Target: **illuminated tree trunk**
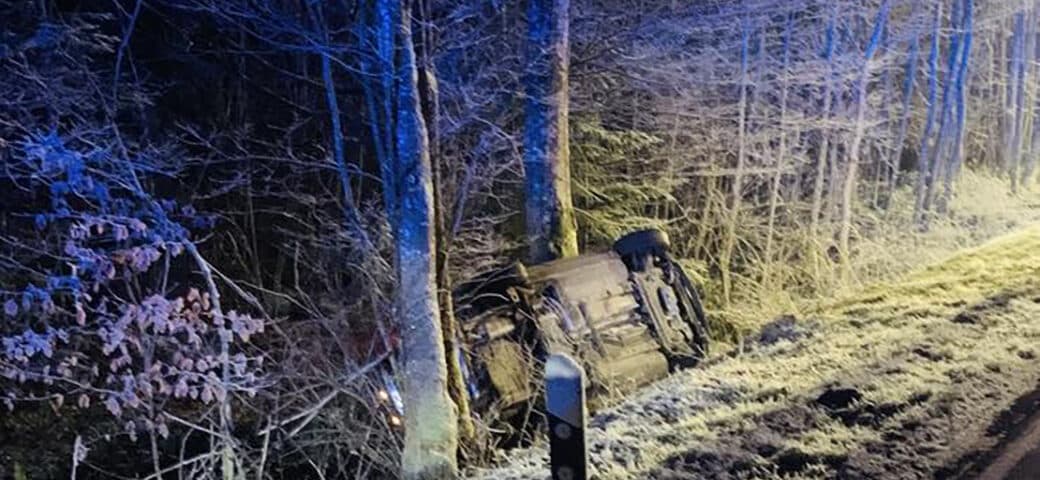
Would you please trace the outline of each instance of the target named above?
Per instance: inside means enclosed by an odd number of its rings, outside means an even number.
[[[870,64],[880,44],[882,33],[888,18],[889,1],[885,0],[882,4],[876,18],[873,34],[866,49],[857,87],[857,114],[846,174],[844,180],[843,195],[841,211],[841,227],[839,233],[839,253],[846,277],[851,274],[850,257],[850,239],[852,223],[852,207],[856,197],[857,174],[860,160],[861,146],[866,129],[867,89],[870,76]]]
[[[915,87],[918,65],[920,44],[918,32],[915,30],[910,40],[910,44],[903,87],[903,93],[899,126],[897,136],[891,152],[889,163],[892,170],[889,179],[888,191],[890,195],[894,192],[897,184],[904,143],[906,142],[911,118],[912,104]],[[915,2],[913,5],[915,12],[918,7],[919,2]]]
[[[727,306],[731,299],[732,286],[731,271],[731,263],[736,241],[736,230],[742,203],[744,172],[747,150],[746,128],[748,104],[748,78],[749,48],[751,29],[749,21],[745,19],[743,23],[741,37],[739,84],[738,123],[738,143],[737,162],[731,185],[730,199],[731,205],[728,212],[725,235],[719,261],[723,286],[723,300]]]
[[[568,117],[569,46],[568,41],[569,0],[529,0],[527,13],[528,23],[527,66],[524,79],[526,98],[525,146],[524,159],[526,186],[526,228],[530,259],[535,262],[543,262],[578,254],[577,230],[571,198]]]
[[[1008,34],[1004,28],[998,28],[993,35],[993,40],[982,42],[988,49],[989,57],[987,61],[988,72],[986,82],[988,96],[999,108],[994,109],[993,118],[985,132],[985,136],[987,140],[987,152],[986,159],[992,160],[998,167],[1004,166],[1004,149],[1006,145],[1006,134],[1009,130],[1007,112],[1008,99],[1007,76]],[[1003,27],[1003,22],[996,24]]]
[[[340,181],[347,230],[357,237],[364,249],[369,251],[373,248],[362,225],[358,211],[354,201],[354,194],[351,185],[351,176],[348,168],[344,151],[344,137],[341,124],[339,107],[329,54],[322,54],[321,59],[322,76],[326,99],[326,103],[329,110],[333,151],[333,156]]]
[[[747,128],[748,118],[748,52],[751,39],[751,26],[746,19],[740,33],[740,72],[737,80],[740,91],[740,99],[737,104],[736,135],[736,168],[733,173],[733,178],[730,188],[729,198],[730,206],[727,213],[725,237],[723,239],[722,251],[719,257],[719,267],[722,273],[722,283],[723,301],[728,305],[733,288],[733,283],[730,272],[731,265],[733,258],[733,249],[736,244],[736,224],[740,214],[744,190],[744,167],[748,150]]]
[[[780,109],[779,119],[780,137],[775,165],[776,169],[773,175],[770,188],[767,240],[764,255],[766,264],[763,282],[770,285],[773,280],[772,276],[773,254],[776,216],[780,197],[780,188],[786,166],[787,142],[787,112],[789,92],[789,83],[790,46],[793,27],[793,17],[788,15],[784,31],[782,60],[780,74],[782,78],[781,82]]]
[[[820,270],[821,256],[820,220],[822,214],[825,185],[825,177],[830,147],[830,140],[831,132],[825,127],[821,127],[819,132],[820,136],[820,143],[817,154],[810,212],[810,230],[811,242],[809,254],[813,264],[813,278],[821,278]],[[824,56],[828,66],[824,76],[823,106],[821,116],[824,123],[830,119],[833,102],[834,65],[833,60],[837,47],[836,19],[837,13],[834,6],[829,19],[826,34],[827,39]]]
[[[1012,38],[1012,47],[1008,88],[1010,127],[1005,150],[1007,172],[1010,178],[1012,192],[1017,192],[1020,167],[1022,125],[1025,97],[1025,46],[1027,39],[1025,21],[1025,13],[1019,12],[1014,15],[1014,32]]]
[[[973,28],[974,0],[964,0],[962,15],[962,39],[961,53],[954,87],[956,99],[955,124],[955,134],[953,140],[953,152],[944,178],[943,193],[938,203],[938,209],[941,214],[946,212],[953,195],[953,183],[961,170],[966,117],[966,97],[965,88],[973,42]]]
[[[397,315],[402,342],[403,392],[405,408],[405,439],[402,460],[403,478],[412,480],[456,479],[457,423],[456,408],[449,397],[446,361],[437,295],[435,229],[433,182],[427,131],[420,105],[416,60],[411,27],[411,12],[407,0],[379,0],[400,12],[396,29],[400,45],[396,58],[396,163],[391,170],[396,188],[396,215],[391,221],[395,239],[398,288],[396,294]]]
[[[925,194],[927,185],[930,181],[929,144],[934,127],[938,97],[938,70],[939,44],[941,36],[940,30],[942,15],[942,2],[937,2],[935,14],[933,18],[932,35],[928,64],[929,85],[927,101],[928,106],[924,129],[921,138],[918,161],[918,176],[915,191],[914,222],[919,225],[923,225],[925,210]]]
[[[877,146],[877,159],[873,166],[873,179],[871,183],[871,204],[875,209],[880,210],[884,208],[884,202],[889,192],[884,189],[890,184],[888,180],[893,170],[888,160],[892,157],[885,158],[884,152],[892,153],[893,146],[887,136],[883,139],[879,138],[872,139],[872,143]],[[885,100],[894,98],[893,91],[892,69],[884,68],[881,72],[881,95]],[[893,111],[892,104],[886,100],[880,107],[880,120],[884,125],[886,130],[890,132],[893,124]],[[882,40],[880,50],[880,57],[891,57],[893,50],[890,44],[890,34],[887,27],[882,35]]]
[[[471,440],[475,434],[474,424],[470,415],[469,397],[457,352],[461,351],[452,295],[452,280],[449,269],[449,262],[453,238],[447,226],[448,210],[451,204],[444,199],[446,186],[444,158],[441,154],[438,121],[440,114],[439,92],[436,69],[432,56],[434,46],[433,29],[429,27],[429,12],[425,10],[415,17],[425,22],[420,22],[421,41],[419,69],[419,86],[423,115],[427,126],[431,164],[435,218],[436,268],[436,280],[446,361],[449,394],[458,410],[460,440]],[[429,9],[429,2],[416,2],[424,9]]]
[[[935,146],[931,154],[928,179],[925,185],[924,199],[922,209],[923,226],[927,226],[929,213],[933,210],[937,182],[942,178],[949,167],[950,159],[943,155],[949,148],[951,124],[957,120],[953,118],[954,97],[959,69],[959,62],[963,45],[961,34],[955,30],[950,39],[949,57],[947,63],[947,72],[943,87],[940,121]],[[956,28],[963,15],[962,9],[954,1],[950,24]]]
[[[1035,116],[1037,112],[1037,55],[1037,11],[1035,7],[1026,10],[1027,23],[1028,27],[1025,38],[1026,46],[1023,55],[1025,73],[1022,83],[1024,87],[1024,104],[1021,121],[1020,158],[1020,186],[1028,187],[1028,183],[1033,174],[1037,152],[1033,147],[1033,135],[1035,127]]]

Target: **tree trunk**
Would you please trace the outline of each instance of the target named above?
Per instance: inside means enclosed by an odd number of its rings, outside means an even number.
[[[525,146],[524,159],[526,186],[526,227],[530,261],[541,262],[578,255],[577,230],[571,198],[568,117],[569,46],[568,42],[569,0],[529,0],[527,13],[528,23],[527,66],[524,81],[526,96]]]
[[[1025,36],[1026,46],[1023,56],[1027,68],[1023,82],[1025,86],[1025,107],[1022,120],[1023,124],[1022,129],[1020,164],[1020,186],[1026,187],[1034,169],[1036,152],[1033,148],[1033,134],[1037,109],[1037,85],[1036,80],[1037,72],[1037,27],[1036,23],[1037,19],[1035,7],[1027,10],[1027,23],[1029,27]]]
[[[954,95],[962,46],[961,35],[955,30],[950,39],[949,57],[947,63],[947,72],[943,87],[942,100],[942,107],[940,113],[940,122],[934,149],[931,154],[928,179],[926,184],[922,209],[922,221],[921,225],[927,227],[929,215],[933,209],[933,204],[938,181],[943,177],[945,172],[948,168],[949,158],[942,155],[949,147],[950,127],[953,111]],[[961,20],[962,14],[961,9],[955,1],[951,13],[951,26],[956,28]]]
[[[749,47],[751,30],[750,21],[745,19],[742,26],[740,58],[739,87],[738,122],[738,142],[737,163],[731,185],[730,199],[731,205],[727,212],[726,229],[719,261],[723,287],[723,301],[726,306],[730,304],[732,290],[731,267],[732,257],[736,242],[736,229],[742,204],[743,180],[747,147],[746,131],[748,100],[747,84],[748,80]]]
[[[360,57],[362,72],[370,81],[362,81],[365,103],[369,116],[370,133],[376,156],[380,166],[381,188],[387,218],[393,219],[396,215],[398,207],[397,176],[394,171],[397,160],[397,154],[395,140],[394,92],[396,37],[395,33],[400,20],[401,11],[398,4],[391,0],[381,0],[376,3],[374,10],[373,61],[364,56]]]
[[[344,149],[344,137],[341,124],[338,100],[332,72],[330,54],[326,52],[321,55],[322,75],[327,107],[329,111],[330,119],[331,142],[333,147],[333,155],[340,182],[342,199],[347,231],[355,235],[365,251],[371,251],[374,247],[368,238],[363,226],[356,206]]]
[[[844,181],[842,204],[841,226],[839,233],[839,253],[846,280],[851,274],[850,241],[852,222],[852,208],[856,198],[856,190],[857,173],[860,160],[860,150],[866,128],[867,88],[870,76],[870,65],[881,41],[881,36],[888,18],[889,0],[885,0],[881,6],[875,22],[874,31],[866,50],[857,87],[857,114],[846,174]]]
[[[920,45],[918,32],[916,30],[912,35],[903,87],[903,94],[900,121],[896,140],[890,152],[891,156],[889,160],[891,170],[888,187],[889,195],[893,194],[897,185],[901,160],[903,151],[903,146],[906,141],[910,122],[915,83],[917,72]],[[913,6],[917,8],[919,3],[915,2]]]
[[[1022,128],[1022,121],[1025,97],[1024,95],[1025,67],[1024,53],[1026,39],[1025,14],[1021,12],[1014,15],[1014,31],[1012,39],[1013,44],[1012,48],[1011,69],[1008,85],[1012,116],[1009,143],[1006,149],[1007,172],[1011,181],[1011,188],[1013,193],[1017,193],[1020,164]]]
[[[401,13],[397,29],[400,47],[397,57],[396,116],[397,160],[394,171],[397,179],[398,211],[392,223],[395,236],[398,277],[396,304],[402,344],[403,372],[403,393],[405,408],[405,439],[402,457],[402,471],[404,479],[415,480],[449,479],[457,477],[457,411],[449,396],[446,361],[437,295],[435,229],[432,177],[427,131],[420,104],[417,69],[411,27],[411,14],[408,0],[379,0],[392,3]]]
[[[883,138],[874,138],[871,142],[876,150],[876,161],[873,166],[873,176],[871,188],[871,206],[878,211],[885,208],[885,200],[889,192],[884,189],[890,184],[889,179],[892,175],[892,165],[889,161],[893,147],[890,136],[892,132],[893,118],[893,108],[889,99],[893,98],[893,76],[890,68],[884,68],[881,72],[882,98],[886,100],[880,106],[881,117],[886,133]],[[892,56],[893,50],[890,44],[890,35],[887,27],[883,32],[880,50],[882,58]],[[872,148],[868,146],[868,151]]]
[[[966,96],[965,92],[969,65],[973,41],[973,26],[974,0],[965,0],[962,12],[962,37],[961,54],[954,88],[956,97],[955,128],[953,151],[944,179],[944,190],[937,207],[940,213],[946,212],[952,199],[953,193],[953,183],[959,174],[962,163],[966,116]]]
[[[938,70],[939,44],[941,36],[940,30],[942,15],[942,2],[937,2],[932,28],[932,38],[928,62],[929,66],[929,87],[927,100],[928,106],[924,129],[921,138],[918,161],[918,176],[915,189],[914,224],[923,225],[925,212],[925,195],[927,186],[930,181],[929,144],[934,127],[938,97]]]
[[[783,39],[783,48],[781,68],[779,74],[782,78],[781,83],[780,113],[779,118],[780,137],[775,165],[776,169],[773,175],[770,188],[767,239],[764,256],[765,260],[765,270],[762,283],[770,287],[773,283],[772,272],[775,222],[780,196],[780,189],[786,164],[787,144],[787,108],[789,93],[789,79],[790,47],[793,24],[793,16],[789,14],[786,21]]]
[[[1003,166],[1005,138],[1008,128],[1006,112],[1007,108],[1007,74],[1006,61],[1008,45],[1006,29],[1000,27],[993,35],[992,39],[984,42],[988,48],[989,57],[987,62],[988,70],[986,82],[989,96],[996,105],[993,121],[986,122],[990,124],[986,134],[987,153],[986,158],[998,162],[997,167]],[[998,24],[1003,27],[1003,21]]]
[[[445,351],[449,395],[458,409],[459,436],[464,442],[473,439],[476,431],[470,414],[469,397],[461,366],[462,359],[458,355],[462,350],[459,339],[452,294],[452,280],[449,269],[450,254],[453,241],[451,233],[447,227],[447,219],[450,203],[445,201],[446,187],[445,176],[447,169],[440,151],[440,136],[437,122],[440,117],[439,91],[436,70],[432,55],[434,46],[433,29],[421,26],[429,24],[429,2],[416,2],[425,10],[416,16],[421,34],[419,89],[423,114],[427,126],[431,164],[435,217],[436,279]]]
[[[820,142],[817,154],[811,206],[810,211],[810,233],[811,243],[809,247],[809,253],[813,266],[813,279],[821,279],[820,269],[822,245],[820,234],[820,221],[822,213],[825,187],[826,183],[825,179],[830,147],[831,131],[824,125],[820,130]],[[828,21],[827,32],[827,40],[824,57],[827,63],[827,70],[824,75],[823,109],[821,113],[822,121],[826,122],[830,119],[833,102],[834,65],[833,60],[837,47],[837,35],[836,31],[837,15],[836,7],[832,7],[831,17]]]

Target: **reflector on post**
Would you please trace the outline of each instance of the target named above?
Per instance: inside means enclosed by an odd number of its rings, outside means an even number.
[[[580,365],[572,358],[563,354],[553,354],[547,359],[545,376],[546,382],[546,404],[550,441],[550,452],[551,472],[553,480],[586,480],[588,459],[586,440],[587,411],[584,386],[585,380],[584,373]]]

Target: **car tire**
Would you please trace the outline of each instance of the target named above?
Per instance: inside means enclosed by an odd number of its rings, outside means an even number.
[[[668,251],[670,247],[670,241],[668,235],[663,231],[655,229],[648,229],[630,233],[623,236],[614,243],[613,250],[622,257],[626,257],[632,255],[640,255],[648,253],[662,253]]]
[[[685,298],[685,308],[692,310],[687,313],[688,323],[693,331],[694,335],[690,345],[694,350],[698,352],[701,359],[706,358],[709,352],[710,338],[710,327],[697,288],[677,263],[674,268],[679,269],[679,287],[682,288]]]
[[[710,337],[710,328],[699,297],[696,290],[692,290],[692,301],[695,314],[695,318],[691,326],[695,332],[695,338],[692,346],[701,352],[702,357],[706,357],[709,351]]]

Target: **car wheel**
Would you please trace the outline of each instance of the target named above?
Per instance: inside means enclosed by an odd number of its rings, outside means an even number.
[[[662,253],[667,251],[670,247],[670,241],[668,236],[665,232],[655,229],[648,229],[630,233],[622,237],[615,242],[613,246],[614,251],[623,258],[632,255],[640,255],[648,253]]]
[[[698,353],[701,358],[707,357],[710,342],[709,331],[709,326],[698,291],[680,266],[676,263],[675,267],[678,271],[678,283],[681,290],[681,294],[684,298],[682,304],[688,311],[685,317],[690,327],[694,334],[694,338],[690,341],[690,346]]]

